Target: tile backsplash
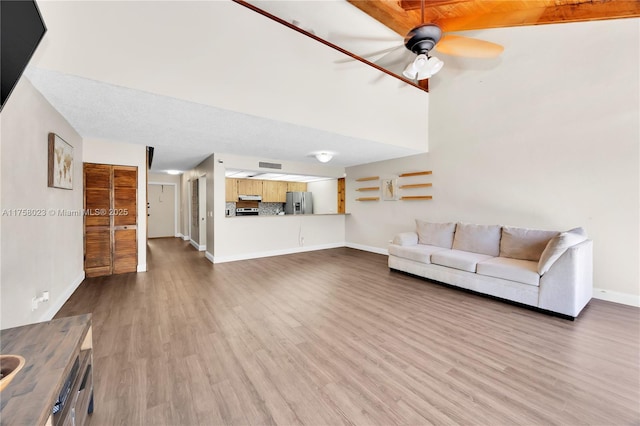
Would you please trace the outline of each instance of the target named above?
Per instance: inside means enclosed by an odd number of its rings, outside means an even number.
[[[284,203],[260,202],[258,205],[259,211],[259,215],[276,215],[279,213],[284,211]],[[225,212],[226,216],[235,216],[236,202],[227,202],[225,208]]]
[[[259,215],[276,215],[280,212],[284,211],[284,203],[262,202],[259,205]]]
[[[226,216],[235,216],[236,203],[234,202],[226,202],[225,212]]]

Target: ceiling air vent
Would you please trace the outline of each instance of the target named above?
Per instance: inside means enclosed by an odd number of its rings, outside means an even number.
[[[279,169],[283,168],[281,164],[265,162],[259,162],[259,167],[262,168]]]

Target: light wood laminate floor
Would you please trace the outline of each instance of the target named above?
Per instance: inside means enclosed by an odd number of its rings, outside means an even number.
[[[387,270],[385,256],[344,248],[213,265],[187,243],[173,238],[150,240],[148,248],[149,272],[86,279],[56,317],[93,312],[95,410],[90,425],[271,425],[338,425],[453,424],[508,425],[640,424],[639,344],[640,334],[640,309],[593,299],[575,323]]]

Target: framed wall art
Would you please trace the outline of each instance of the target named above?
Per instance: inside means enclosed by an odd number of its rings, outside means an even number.
[[[398,199],[397,179],[393,178],[388,179],[382,179],[382,199],[386,201],[394,201]]]
[[[53,133],[49,133],[48,138],[48,186],[51,187],[71,190],[73,187],[73,147],[57,135]]]

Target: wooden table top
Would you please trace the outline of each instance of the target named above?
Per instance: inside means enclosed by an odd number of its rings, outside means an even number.
[[[0,330],[0,354],[22,355],[26,361],[22,370],[18,372],[11,382],[0,394],[0,425],[22,424],[43,425],[51,414],[60,390],[73,365],[73,359],[79,354],[81,346],[91,326],[91,314],[70,317],[8,329]]]

